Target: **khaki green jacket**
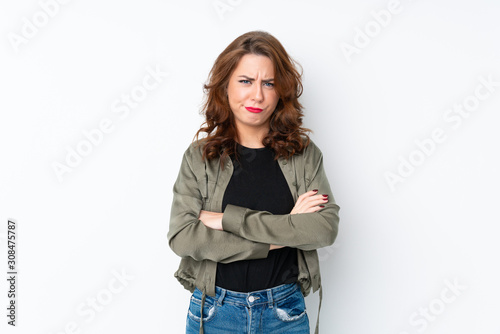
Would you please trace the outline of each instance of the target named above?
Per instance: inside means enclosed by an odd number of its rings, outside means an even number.
[[[169,229],[167,236],[170,248],[181,258],[179,267],[174,275],[183,286],[192,293],[197,286],[203,293],[202,309],[206,294],[215,297],[215,282],[217,262],[226,263],[242,260],[267,258],[270,244],[287,246],[297,248],[299,274],[298,279],[304,297],[308,295],[312,286],[314,292],[319,289],[320,299],[315,333],[318,333],[320,311],[322,298],[321,279],[317,249],[331,245],[335,241],[338,231],[339,217],[338,212],[340,208],[336,203],[324,170],[322,154],[319,148],[311,141],[308,147],[300,154],[296,154],[289,159],[281,158],[278,161],[295,202],[299,196],[309,190],[318,189],[318,194],[329,194],[329,200],[325,207],[314,213],[275,215],[265,211],[259,211],[228,204],[225,209],[222,220],[223,231],[208,228],[198,219],[200,210],[221,212],[223,196],[233,172],[233,165],[229,156],[224,163],[225,169],[221,168],[219,158],[208,161],[202,161],[202,148],[192,143],[184,153],[179,173],[173,188],[174,192]],[[200,322],[200,333],[203,333],[203,322]]]

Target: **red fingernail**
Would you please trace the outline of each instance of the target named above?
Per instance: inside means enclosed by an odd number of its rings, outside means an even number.
[[[321,195],[324,197],[328,197],[328,195],[326,194]]]
[[[318,189],[314,189],[313,192],[318,192]]]
[[[322,208],[326,207],[323,205],[318,206],[321,208]]]

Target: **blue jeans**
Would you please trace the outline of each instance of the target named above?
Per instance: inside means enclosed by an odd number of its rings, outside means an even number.
[[[216,286],[216,294],[214,298],[206,294],[203,312],[203,328],[205,334],[246,334],[265,333],[310,334],[309,321],[306,311],[305,301],[298,283],[282,284],[273,288],[255,291],[247,293],[231,291]],[[200,315],[202,292],[196,287],[191,297],[186,323],[186,334],[199,334],[200,320]]]

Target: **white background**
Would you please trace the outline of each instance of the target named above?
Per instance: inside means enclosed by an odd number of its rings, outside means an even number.
[[[48,17],[39,1],[2,1],[0,11],[0,113],[0,230],[2,278],[6,276],[6,227],[8,217],[18,220],[18,303],[16,328],[7,325],[7,280],[0,279],[1,333],[183,333],[190,295],[173,276],[180,259],[168,248],[167,235],[173,186],[183,154],[203,120],[199,113],[203,95],[202,86],[217,55],[236,37],[250,30],[263,29],[276,36],[304,69],[305,126],[314,130],[312,138],[324,153],[325,165],[335,199],[341,208],[340,232],[334,246],[320,250],[324,298],[320,322],[321,333],[359,334],[470,333],[500,333],[498,213],[499,179],[500,36],[500,2],[492,0],[460,1],[401,0],[391,17],[384,16],[391,1],[265,1],[261,0],[181,1],[69,1]],[[71,171],[58,178],[53,164],[66,164],[68,152],[87,141],[83,131],[96,130],[103,119],[111,120],[113,127]],[[114,112],[123,95],[138,91],[150,68],[169,73],[127,114]],[[467,100],[472,103],[481,77],[496,82],[496,86],[479,88],[485,98],[460,123],[444,119],[448,109]],[[419,164],[391,189],[385,175],[398,172],[400,163],[411,158]],[[429,139],[438,127],[446,137],[424,156],[415,142]],[[306,298],[312,329],[316,321],[318,293]],[[91,318],[91,301],[97,297],[101,302]],[[349,44],[358,51],[348,56],[341,49]],[[123,284],[114,279],[117,271],[128,275]],[[214,5],[229,5],[231,10],[219,13]],[[461,286],[453,293],[446,281]],[[26,28],[35,22],[35,30]]]

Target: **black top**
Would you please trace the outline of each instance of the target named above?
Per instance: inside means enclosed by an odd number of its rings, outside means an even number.
[[[274,160],[274,151],[269,148],[248,148],[238,144],[239,163],[232,154],[234,170],[224,194],[222,205],[223,212],[227,204],[231,204],[259,211],[267,211],[273,214],[288,214],[293,208],[295,203],[285,178],[277,161]],[[216,285],[229,290],[244,292],[266,289],[283,284],[296,282],[298,277],[297,248],[284,247],[279,249],[269,251],[268,257],[263,259],[242,260],[224,264],[217,263]]]

